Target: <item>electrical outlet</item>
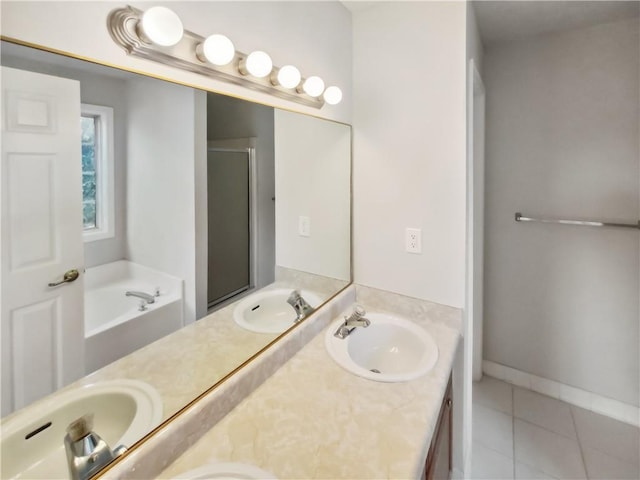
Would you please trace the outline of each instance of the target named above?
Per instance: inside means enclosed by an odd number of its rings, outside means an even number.
[[[309,237],[310,235],[310,217],[306,216],[299,216],[298,231],[299,235],[305,237]]]
[[[421,239],[421,229],[411,228],[406,228],[405,241],[405,248],[406,252],[412,253],[421,254],[422,250]]]

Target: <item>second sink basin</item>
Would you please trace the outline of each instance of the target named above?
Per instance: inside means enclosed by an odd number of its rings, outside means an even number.
[[[335,321],[326,332],[325,345],[330,356],[341,366],[351,373],[371,380],[383,382],[399,382],[412,380],[425,374],[432,369],[438,358],[438,348],[431,335],[419,326],[407,319],[382,313],[369,313],[364,316],[372,323],[367,327],[357,327],[345,339],[335,338],[334,333],[343,322],[342,319]]]
[[[233,314],[235,322],[244,329],[260,333],[281,333],[294,325],[296,314],[292,306],[286,302],[293,289],[285,289],[281,288],[261,291],[251,295],[239,302],[235,308]],[[307,303],[316,308],[323,302],[317,294],[303,289],[301,295]]]

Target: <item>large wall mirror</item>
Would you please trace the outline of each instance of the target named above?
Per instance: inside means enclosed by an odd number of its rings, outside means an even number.
[[[146,385],[161,405],[149,423],[133,433],[125,426],[129,446],[305,318],[351,282],[351,126],[228,97],[9,42],[2,41],[2,323],[2,427],[29,410],[32,422],[19,431],[3,429],[2,478],[14,476],[17,463],[4,453],[21,451],[31,439],[53,434],[62,443],[69,418],[51,422],[48,418],[68,391],[99,385]],[[23,474],[30,478],[46,477],[52,473],[22,463]],[[84,412],[81,399],[75,414],[93,413],[97,433],[107,421],[95,412]],[[107,443],[120,441],[125,432],[107,433]],[[54,455],[65,455],[62,447]]]

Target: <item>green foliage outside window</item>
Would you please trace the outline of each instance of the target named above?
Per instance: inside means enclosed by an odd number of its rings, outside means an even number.
[[[85,230],[97,227],[96,212],[96,119],[93,117],[81,117],[81,121],[82,141],[81,145],[82,151],[82,181],[83,203],[83,225]]]

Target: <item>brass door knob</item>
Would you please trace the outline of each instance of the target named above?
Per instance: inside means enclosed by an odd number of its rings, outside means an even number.
[[[79,276],[79,271],[76,269],[71,269],[64,273],[63,278],[61,281],[49,283],[48,284],[49,287],[55,287],[61,285],[65,283],[70,283],[76,280]]]

